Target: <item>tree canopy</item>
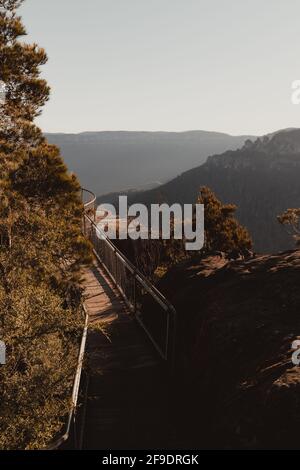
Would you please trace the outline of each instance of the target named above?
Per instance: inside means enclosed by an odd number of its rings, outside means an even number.
[[[292,236],[295,241],[296,245],[299,246],[300,244],[300,208],[290,208],[277,217],[278,222],[282,225],[288,234]]]
[[[41,108],[49,98],[50,90],[45,80],[40,77],[40,67],[48,61],[45,51],[36,45],[22,42],[26,32],[17,11],[23,0],[0,0],[0,81],[2,91],[0,105],[0,339],[5,342],[7,350],[7,364],[0,367],[0,449],[42,448],[59,432],[70,404],[70,388],[74,375],[82,324],[81,291],[80,280],[82,267],[91,261],[91,247],[81,234],[82,205],[79,194],[80,186],[76,178],[69,174],[57,147],[48,144],[34,120],[41,113]]]
[[[197,203],[204,204],[205,214],[205,242],[204,251],[222,251],[226,253],[234,252],[238,255],[245,255],[252,247],[252,242],[249,234],[246,228],[241,225],[234,216],[236,210],[236,206],[231,204],[223,204],[210,189],[206,187],[201,187]]]

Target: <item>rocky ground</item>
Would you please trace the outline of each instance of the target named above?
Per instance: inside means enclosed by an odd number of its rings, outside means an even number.
[[[229,261],[221,252],[201,260],[187,261],[173,268],[160,282],[159,287],[176,307],[179,316],[177,370],[174,386],[181,397],[178,403],[178,413],[191,436],[191,443],[198,447],[229,448],[297,448],[299,444],[298,433],[300,422],[300,368],[292,363],[292,342],[300,337],[300,249],[274,255],[262,255],[246,260]]]

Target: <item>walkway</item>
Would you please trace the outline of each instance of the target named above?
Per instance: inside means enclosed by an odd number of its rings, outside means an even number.
[[[170,410],[172,392],[169,388],[166,370],[140,327],[130,313],[119,293],[101,267],[95,265],[85,272],[85,302],[90,318],[87,351],[89,355],[89,384],[87,390],[87,398],[84,412],[83,449],[165,449],[174,447],[176,438],[170,417],[175,415]]]

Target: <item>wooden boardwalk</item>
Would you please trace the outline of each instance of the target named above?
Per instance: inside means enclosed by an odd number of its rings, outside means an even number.
[[[85,286],[85,302],[90,319],[87,347],[89,358],[89,380],[85,405],[82,444],[82,449],[146,449],[171,448],[175,445],[176,435],[172,422],[171,399],[172,393],[164,367],[142,329],[131,315],[119,293],[101,267],[95,265],[85,272],[84,282]]]

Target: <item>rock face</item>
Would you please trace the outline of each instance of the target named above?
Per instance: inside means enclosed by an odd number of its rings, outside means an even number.
[[[226,152],[220,155],[211,155],[205,163],[182,174],[176,178],[153,190],[130,195],[129,202],[157,203],[166,202],[170,204],[176,203],[195,203],[201,186],[208,186],[223,203],[235,204],[237,208],[236,216],[241,224],[249,230],[254,243],[255,250],[261,252],[275,252],[293,248],[293,241],[278,223],[277,217],[287,209],[300,207],[300,129],[279,131],[272,136],[266,136],[253,142],[248,140],[240,150]]]
[[[209,155],[239,148],[243,145],[246,139],[253,138],[249,136],[231,136],[223,133],[202,131],[178,132],[89,132],[78,134],[46,134],[49,142],[59,146],[65,161],[70,171],[76,173],[82,186],[93,190],[97,196],[114,191],[121,191],[135,188],[144,190],[156,187],[180,173],[203,163]]]
[[[246,261],[229,261],[221,254],[208,257],[201,261],[186,262],[171,270],[161,281],[159,287],[168,297],[177,309],[179,320],[178,354],[177,359],[178,368],[177,377],[185,377],[181,392],[187,404],[185,409],[186,423],[196,446],[218,448],[294,448],[299,446],[298,435],[300,420],[300,368],[292,363],[292,342],[300,337],[300,251],[290,251],[273,256],[269,255],[255,257]]]

